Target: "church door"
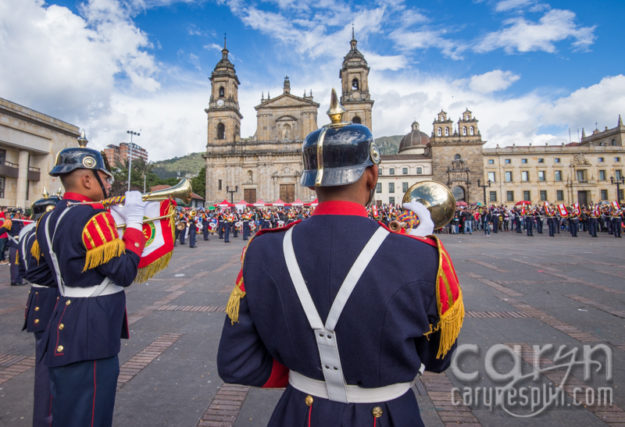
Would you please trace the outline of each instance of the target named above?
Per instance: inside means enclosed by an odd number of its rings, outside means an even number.
[[[256,189],[244,189],[244,200],[249,203],[255,203],[257,199],[256,198]]]
[[[293,184],[280,184],[280,199],[286,203],[290,203],[294,201],[294,195],[295,185]]]
[[[452,190],[452,193],[456,201],[465,201],[465,191],[463,187],[461,186],[454,186]]]

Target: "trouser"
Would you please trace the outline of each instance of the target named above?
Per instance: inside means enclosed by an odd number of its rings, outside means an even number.
[[[115,397],[119,368],[118,355],[109,358],[79,362],[64,366],[49,368],[53,408],[53,426],[64,427],[82,427],[86,426],[103,427],[112,426]]]
[[[224,237],[224,232],[225,224],[222,222],[218,222],[217,226],[218,230],[218,233],[219,239],[223,239]]]
[[[238,232],[237,228],[234,224],[232,225],[233,237],[236,238],[238,237]]]
[[[196,245],[197,232],[196,227],[190,227],[189,232],[189,247],[194,248]]]
[[[549,230],[549,235],[550,237],[554,237],[555,235],[556,221],[557,220],[553,218],[549,218],[547,219],[547,223]]]
[[[22,276],[19,270],[18,248],[14,247],[10,247],[9,250],[10,274],[10,280],[12,284],[22,284]]]
[[[490,225],[487,221],[483,222],[483,228],[484,232],[486,235],[490,235]]]
[[[468,233],[472,234],[472,221],[470,220],[465,220],[464,225],[464,234]]]
[[[569,226],[570,232],[572,237],[577,237],[577,224],[574,220],[570,219],[569,220]]]
[[[522,232],[521,227],[521,220],[522,219],[518,218],[516,220],[516,231],[517,233],[521,233]]]
[[[225,223],[224,226],[224,243],[228,243],[230,242],[229,238],[230,232],[230,227],[231,227],[229,223]]]
[[[533,229],[532,218],[527,217],[525,220],[525,224],[526,232],[527,236],[533,236]]]
[[[0,241],[0,261],[4,261],[5,259],[5,254],[6,244],[8,239],[6,238],[1,238]]]
[[[187,230],[187,228],[185,228],[180,231],[179,240],[182,245],[186,244],[185,243],[185,238]]]
[[[538,218],[536,222],[536,225],[537,231],[540,234],[544,233],[543,232],[543,222],[542,218]]]
[[[621,219],[619,218],[613,218],[612,221],[613,228],[613,232],[614,236],[618,238],[621,237]]]
[[[209,239],[209,229],[208,224],[209,224],[206,220],[204,223],[203,221],[203,226],[202,230],[203,234],[203,240],[208,241]]]
[[[244,241],[249,239],[250,234],[250,230],[249,221],[244,221],[243,224],[243,231],[242,229],[243,234],[242,238]]]
[[[598,222],[596,218],[590,218],[589,221],[589,225],[588,229],[589,233],[592,237],[597,237],[597,230]]]
[[[50,388],[50,384],[49,369],[45,363],[41,359],[40,342],[44,332],[35,332],[36,350],[35,369],[34,392],[33,421],[33,427],[50,427],[52,420],[52,400]]]
[[[498,233],[499,223],[498,215],[493,218],[493,231],[494,233]]]

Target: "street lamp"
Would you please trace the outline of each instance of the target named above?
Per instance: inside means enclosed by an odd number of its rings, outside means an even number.
[[[130,191],[131,181],[132,156],[133,136],[133,135],[138,136],[140,136],[140,133],[132,130],[127,130],[127,132],[126,133],[130,135],[129,155],[128,170],[128,191]]]
[[[231,204],[233,204],[233,194],[237,192],[238,190],[238,186],[239,185],[235,186],[234,190],[230,190],[230,188],[228,185],[226,188],[226,192],[230,193],[231,200]]]
[[[616,197],[617,203],[621,204],[620,203],[620,198],[621,200],[620,193],[620,185],[624,185],[625,183],[625,177],[621,176],[619,177],[621,178],[614,179],[614,177],[610,177],[611,184],[616,185],[617,189],[617,193]]]
[[[490,187],[491,185],[491,181],[492,180],[488,179],[487,184],[481,184],[481,181],[478,177],[477,183],[478,187],[482,188],[483,190],[483,194],[484,206],[487,206],[486,197],[486,188]]]

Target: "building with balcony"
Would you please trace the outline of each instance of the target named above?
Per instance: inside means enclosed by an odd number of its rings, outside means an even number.
[[[142,160],[147,163],[148,161],[148,151],[134,143],[123,142],[118,145],[111,144],[107,145],[103,152],[104,156],[105,156],[110,167],[117,167],[125,165],[132,156],[132,160]]]
[[[0,98],[0,206],[26,208],[41,197],[44,189],[53,194],[62,187],[59,178],[49,176],[48,172],[53,167],[56,155],[60,150],[77,145],[76,139],[81,135],[78,127],[63,121],[2,98]]]

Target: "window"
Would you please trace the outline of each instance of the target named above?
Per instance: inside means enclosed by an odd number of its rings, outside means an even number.
[[[538,158],[538,163],[544,163],[544,158]]]
[[[562,172],[560,170],[556,170],[554,173],[554,180],[559,182],[562,181]]]
[[[441,136],[442,135],[442,131],[440,127],[438,128],[437,129],[437,136]]]
[[[563,190],[556,190],[556,197],[557,201],[563,201],[564,199],[564,194]]]
[[[616,146],[616,140],[614,139],[611,140],[611,145],[614,146]]]
[[[402,192],[405,193],[407,192],[409,187],[409,183],[407,182],[402,182]]]
[[[506,159],[504,160],[505,164],[511,164],[511,159]]]
[[[419,175],[423,173],[423,171],[422,167],[417,167],[416,169],[416,173]]]
[[[488,159],[488,164],[492,165],[493,163],[494,165],[494,159]]]
[[[507,191],[506,194],[506,198],[508,202],[513,202],[514,200],[514,191]]]
[[[380,183],[378,182],[376,186],[376,193],[382,193],[382,183]]]
[[[395,169],[393,168],[389,168],[389,173],[390,175],[394,175],[395,173]]]
[[[622,171],[620,170],[615,170],[615,178],[616,180],[620,180],[622,176]]]
[[[615,157],[614,160],[616,162],[620,162],[621,158],[619,157]]]
[[[5,196],[5,177],[0,177],[0,198],[4,198]]]
[[[489,172],[487,173],[488,181],[489,179],[492,183],[496,182],[496,173],[494,172]]]
[[[608,198],[608,190],[604,189],[603,188],[600,192],[601,196],[600,195],[601,200],[607,200]]]
[[[512,175],[512,171],[506,171],[505,174],[505,182],[512,182],[513,180]]]
[[[557,157],[555,158],[554,159],[554,163],[560,163],[561,161],[562,160],[558,157]]]
[[[462,158],[460,154],[459,155],[458,153],[454,155],[454,160],[459,161],[457,160],[461,160],[461,158]]]
[[[531,201],[530,192],[531,191],[525,190],[527,191],[523,191],[523,200],[530,201]]]
[[[223,86],[221,87],[219,87],[219,97],[222,98],[225,96],[225,91]]]
[[[475,131],[473,126],[471,126],[470,129],[470,135],[474,135]]]
[[[604,157],[599,157],[598,160],[599,163],[603,163],[604,161]]]
[[[489,201],[492,202],[496,202],[497,200],[497,192],[495,191],[489,191]]]
[[[404,167],[403,169],[402,167],[402,174],[407,175],[408,173],[408,168]]]
[[[222,190],[222,181],[220,178],[218,181],[218,190]]]
[[[2,149],[0,149],[0,165],[4,165],[6,160],[6,150]]]
[[[354,78],[352,81],[352,90],[359,90],[359,83],[358,79]]]
[[[547,191],[545,190],[540,190],[540,200],[542,201],[546,201],[547,199]]]
[[[527,158],[522,158],[521,161],[522,164],[527,164],[528,161]]]
[[[527,171],[522,171],[521,174],[521,181],[524,182],[528,182],[529,180],[529,172]]]
[[[395,190],[394,183],[390,182],[388,187],[389,189],[389,193],[391,193],[391,194],[395,192]]]
[[[447,126],[445,129],[445,136],[449,136],[449,129]]]
[[[395,197],[389,197],[389,203],[390,205],[394,205],[395,203]]]
[[[463,126],[462,132],[463,136],[466,136],[467,134],[467,127],[465,126]]]
[[[352,123],[361,124],[362,122],[361,118],[358,116],[354,116],[352,120]]]
[[[576,175],[578,182],[582,183],[586,182],[586,171],[584,170],[577,170],[576,173]]]
[[[380,166],[378,170],[379,176],[383,175],[383,168],[381,167]]]
[[[217,139],[224,139],[225,137],[225,126],[223,123],[219,123],[217,126]]]
[[[538,181],[545,181],[545,171],[538,171]]]
[[[601,181],[605,181],[606,179],[606,171],[604,170],[599,170],[599,180]]]

